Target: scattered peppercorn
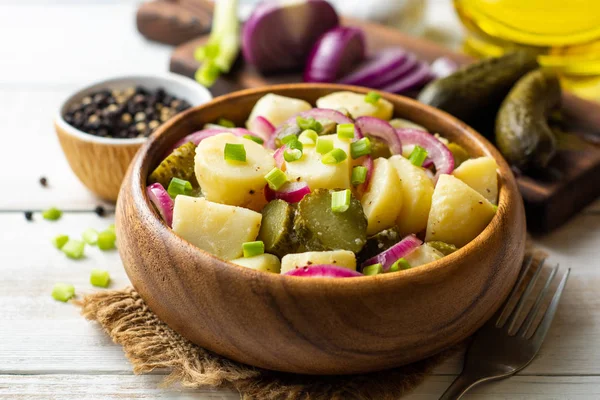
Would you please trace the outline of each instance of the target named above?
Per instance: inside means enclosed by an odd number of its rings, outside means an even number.
[[[102,217],[106,214],[105,209],[102,205],[97,205],[95,209],[95,213],[99,216]]]
[[[166,121],[178,113],[192,107],[187,101],[168,95],[162,87],[153,91],[139,87],[130,87],[123,90],[100,90],[85,97],[78,103],[73,104],[64,116],[65,121],[76,128],[95,136],[113,138],[125,138],[148,137],[161,123]]]
[[[33,219],[33,212],[31,211],[25,211],[24,214],[27,221],[32,221]]]
[[[41,186],[46,187],[47,187],[48,181],[47,183],[47,178],[45,177],[41,177],[39,180],[39,181],[41,185]]]

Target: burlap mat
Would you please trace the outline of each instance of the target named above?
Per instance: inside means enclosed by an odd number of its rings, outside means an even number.
[[[309,376],[275,372],[252,367],[226,359],[189,342],[159,320],[132,287],[121,290],[105,291],[86,296],[78,303],[82,308],[82,314],[89,320],[98,322],[114,342],[122,346],[127,357],[132,364],[134,373],[143,374],[158,368],[165,368],[171,371],[165,380],[166,385],[177,383],[187,388],[226,388],[238,391],[242,399],[289,400],[329,400],[333,399],[342,400],[360,399],[365,400],[396,400],[414,389],[434,367],[455,350],[450,350],[430,358],[407,366],[375,373],[347,376]]]

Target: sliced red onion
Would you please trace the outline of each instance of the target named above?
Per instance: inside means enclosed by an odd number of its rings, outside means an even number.
[[[429,157],[428,158],[427,156],[422,165],[423,168],[427,168],[426,169],[431,167],[434,166],[433,160]]]
[[[274,148],[281,145],[280,140],[282,138],[289,135],[299,135],[301,131],[297,124],[296,118],[299,116],[306,118],[312,117],[317,121],[324,123],[330,121],[339,124],[345,124],[349,123],[355,125],[355,138],[359,139],[363,137],[363,135],[359,127],[355,124],[353,120],[337,110],[314,108],[313,109],[299,113],[291,117],[278,127],[273,135],[271,140],[267,143],[267,147]]]
[[[273,155],[277,168],[282,169],[285,160],[284,159],[285,146],[282,146],[278,149],[277,149]]]
[[[288,182],[281,187],[278,191],[274,191],[267,185],[265,188],[265,196],[268,202],[275,199],[280,199],[285,201],[289,203],[296,203],[300,201],[306,195],[310,193],[310,188],[306,182]]]
[[[399,68],[405,63],[408,56],[407,52],[400,48],[387,48],[376,53],[366,61],[358,66],[355,70],[340,80],[339,83],[364,86],[369,86],[370,82],[384,75],[387,75]]]
[[[364,34],[361,29],[353,27],[344,26],[340,26],[330,30],[323,34],[315,44],[312,49],[305,67],[303,78],[305,82],[334,82],[339,78],[351,70],[353,66],[362,61],[365,57],[365,41]]]
[[[245,135],[249,135],[259,137],[258,135],[246,129],[242,128],[213,128],[211,129],[206,129],[198,131],[188,135],[181,139],[174,145],[172,149],[176,148],[188,142],[193,142],[196,146],[203,140],[209,137],[228,132],[233,134],[233,135],[241,137]]]
[[[382,88],[380,90],[394,93],[401,93],[419,87],[432,80],[433,77],[429,66],[425,61],[421,61],[410,71],[405,74],[401,79]]]
[[[359,127],[360,131],[364,134],[372,136],[381,139],[386,142],[389,147],[392,154],[402,154],[402,143],[393,127],[388,122],[378,118],[367,116],[363,116],[355,119],[355,125]]]
[[[458,64],[454,61],[446,57],[439,57],[432,63],[430,69],[435,78],[440,79],[438,78],[443,78],[455,72],[458,68]]]
[[[452,154],[448,147],[434,136],[427,132],[410,128],[402,128],[396,129],[396,133],[402,142],[406,145],[418,145],[426,149],[428,153],[428,157],[432,160],[436,170],[434,181],[437,181],[440,174],[451,174],[454,169],[454,159]]]
[[[314,44],[323,33],[339,25],[339,19],[334,9],[326,0],[308,0],[306,1],[284,2],[264,1],[256,7],[244,25],[242,33],[242,49],[245,60],[256,67],[260,72],[279,72],[284,70],[299,69],[304,67],[307,58]]]
[[[353,270],[346,268],[334,265],[313,265],[294,269],[285,273],[284,275],[292,276],[307,277],[322,277],[343,278],[347,278],[363,276],[363,274]]]
[[[152,203],[156,208],[164,221],[170,227],[172,226],[173,214],[174,203],[170,196],[163,186],[159,183],[154,183],[146,187],[146,191],[149,198]]]
[[[249,130],[262,139],[266,142],[270,139],[274,132],[276,128],[267,119],[261,116],[259,116],[249,123]]]
[[[402,65],[390,71],[389,73],[380,75],[375,78],[370,82],[368,86],[372,88],[382,88],[393,84],[406,76],[414,70],[414,69],[419,63],[417,56],[412,53],[408,53],[407,57]]]
[[[367,260],[361,264],[361,268],[378,263],[382,265],[384,271],[388,271],[392,264],[397,261],[397,260],[406,256],[419,247],[423,242],[414,235],[408,235],[399,242],[381,253]]]

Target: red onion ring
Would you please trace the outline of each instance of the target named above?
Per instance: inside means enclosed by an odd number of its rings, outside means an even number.
[[[414,235],[409,235],[393,246],[379,254],[369,259],[362,263],[361,268],[378,263],[382,265],[384,271],[388,271],[393,263],[409,254],[418,248],[423,242]]]
[[[343,278],[347,278],[363,276],[363,274],[353,270],[346,268],[334,265],[313,265],[294,269],[283,274],[288,276],[311,277],[320,277]]]
[[[174,202],[168,193],[163,186],[159,183],[154,183],[146,187],[146,192],[149,198],[152,203],[156,208],[162,218],[169,227],[172,227],[173,214]]]

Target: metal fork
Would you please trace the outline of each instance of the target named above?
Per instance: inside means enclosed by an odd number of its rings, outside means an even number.
[[[543,304],[543,300],[550,290],[551,284],[558,270],[558,264],[552,269],[549,276],[525,319],[521,319],[527,300],[533,291],[544,265],[545,258],[535,263],[531,255],[525,262],[520,276],[505,304],[498,311],[476,334],[466,354],[463,371],[440,398],[440,400],[458,400],[470,389],[483,382],[505,378],[513,375],[527,366],[537,354],[548,331],[557,309],[561,295],[565,287],[571,268],[567,269],[558,285],[550,303],[543,315],[538,315]],[[524,290],[520,293],[522,287],[533,270],[533,275]],[[532,324],[541,317],[543,318],[537,327]]]

